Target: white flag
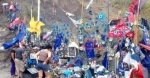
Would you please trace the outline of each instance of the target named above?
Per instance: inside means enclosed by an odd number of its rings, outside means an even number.
[[[90,0],[89,4],[87,5],[86,9],[88,9],[93,2],[93,0]]]

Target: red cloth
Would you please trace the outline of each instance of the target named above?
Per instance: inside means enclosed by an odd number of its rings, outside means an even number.
[[[130,75],[130,78],[144,78],[142,67],[142,66],[139,62],[138,66],[138,70],[134,69],[132,71]]]

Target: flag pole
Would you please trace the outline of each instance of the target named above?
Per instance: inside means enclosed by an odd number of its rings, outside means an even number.
[[[33,16],[33,0],[32,0],[31,11],[31,19]]]
[[[38,0],[38,13],[37,20],[40,21],[40,0]]]
[[[41,1],[39,0],[38,1],[38,12],[37,21],[40,21],[40,5]],[[39,43],[40,40],[40,36],[37,37]]]

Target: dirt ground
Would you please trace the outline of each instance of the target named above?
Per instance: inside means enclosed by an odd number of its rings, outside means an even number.
[[[11,78],[10,73],[10,65],[7,61],[6,65],[4,62],[0,62],[0,78]]]

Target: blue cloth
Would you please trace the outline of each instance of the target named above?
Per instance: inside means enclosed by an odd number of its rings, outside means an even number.
[[[145,57],[141,62],[143,66],[149,70],[150,70],[150,52],[147,52],[143,49],[141,49],[143,53],[145,56]]]
[[[15,75],[16,73],[15,63],[12,59],[11,61],[11,70],[10,68],[11,75]]]
[[[29,59],[28,58],[27,63],[30,68],[32,65],[36,65],[37,61],[36,63],[36,59]]]
[[[86,57],[89,58],[94,58],[95,57],[94,48],[94,43],[91,41],[87,41],[85,44]]]
[[[102,61],[102,65],[107,69],[108,69],[108,57],[107,56],[108,52],[105,52],[104,55],[104,57]]]
[[[76,59],[74,63],[76,67],[77,66],[81,68],[83,64],[83,60],[82,62],[83,59]]]

